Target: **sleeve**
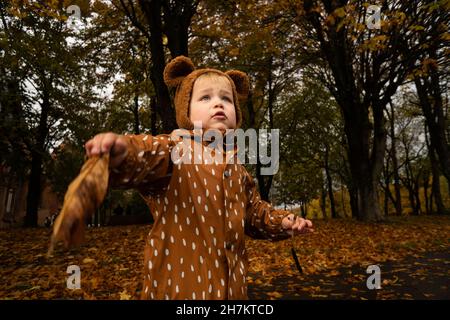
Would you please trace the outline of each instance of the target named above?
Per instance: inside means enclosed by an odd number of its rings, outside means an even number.
[[[127,143],[127,155],[123,162],[116,168],[110,170],[110,186],[114,188],[134,188],[138,189],[145,188],[151,182],[155,182],[163,178],[170,177],[172,168],[171,157],[172,143],[170,135],[162,135],[154,136],[142,134],[140,135],[127,135],[123,136]]]
[[[246,181],[247,206],[246,209],[245,233],[249,236],[256,239],[267,239],[273,241],[288,239],[290,236],[282,226],[281,221],[285,217],[292,213],[288,211],[274,209],[270,203],[262,200],[252,177],[247,172]]]

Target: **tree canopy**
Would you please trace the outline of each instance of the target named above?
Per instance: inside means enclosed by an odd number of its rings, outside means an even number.
[[[250,168],[256,175],[262,197],[281,205],[300,206],[304,215],[343,217],[350,215],[362,220],[380,221],[390,214],[401,215],[408,207],[413,214],[449,211],[450,164],[448,42],[449,1],[376,1],[372,4],[362,1],[291,0],[269,1],[217,0],[186,1],[176,0],[47,1],[14,0],[0,2],[0,145],[3,186],[14,185],[19,179],[28,183],[26,225],[35,225],[43,183],[48,183],[60,194],[76,174],[83,157],[83,145],[94,134],[105,131],[160,134],[169,132],[176,127],[172,93],[164,84],[163,71],[166,64],[177,55],[189,55],[197,66],[210,66],[223,70],[238,69],[248,73],[251,84],[251,93],[243,106],[244,128],[279,129],[281,133],[280,170],[275,176],[262,176],[260,163]]]

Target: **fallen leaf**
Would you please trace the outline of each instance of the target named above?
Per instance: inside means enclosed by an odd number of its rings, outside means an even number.
[[[108,169],[109,163],[109,153],[100,157],[96,156],[88,159],[84,164],[78,176],[71,182],[65,195],[63,207],[55,222],[51,238],[51,242],[48,255],[51,255],[54,247],[57,242],[62,240],[66,248],[74,245],[78,245],[83,241],[84,237],[85,222],[88,217],[90,217],[99,206],[105,197],[108,185],[108,181],[109,173]]]
[[[84,260],[83,258],[83,263],[86,264],[92,263],[96,261],[95,260],[90,258],[85,258]]]
[[[281,298],[283,295],[276,291],[271,292],[267,293],[268,296],[275,298]]]
[[[131,296],[132,295],[127,294],[127,291],[126,290],[122,290],[124,291],[120,292],[120,300],[130,300]]]

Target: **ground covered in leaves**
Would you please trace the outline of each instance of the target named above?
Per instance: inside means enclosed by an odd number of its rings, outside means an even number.
[[[274,243],[268,241],[247,239],[250,264],[249,282],[249,298],[254,299],[449,299],[450,217],[446,216],[392,217],[387,223],[370,224],[349,220],[314,221],[316,232],[311,235]],[[103,227],[87,230],[86,245],[66,252],[59,246],[51,259],[46,258],[51,230],[42,228],[35,229],[0,230],[0,299],[138,299],[141,286],[141,273],[143,266],[143,255],[144,239],[152,226],[146,225],[137,226]],[[66,289],[67,269],[71,265],[79,265],[81,270],[81,289],[75,290]],[[367,289],[366,280],[371,275],[365,272],[369,265],[379,265],[381,272],[381,290],[371,290]],[[292,243],[295,247],[304,273],[299,274],[291,255]]]

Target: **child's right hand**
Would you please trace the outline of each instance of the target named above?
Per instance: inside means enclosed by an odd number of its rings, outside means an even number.
[[[110,168],[116,168],[122,163],[125,158],[127,154],[127,145],[125,139],[120,135],[110,132],[106,133],[102,133],[98,134],[85,143],[86,155],[89,157],[102,154],[103,153],[110,153]]]

